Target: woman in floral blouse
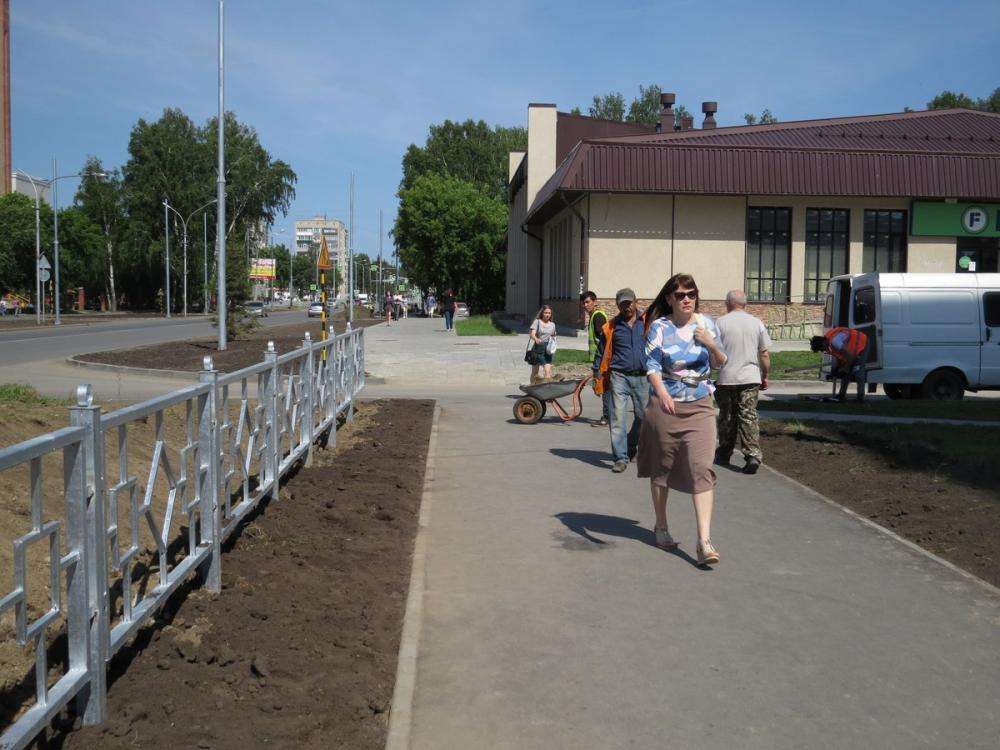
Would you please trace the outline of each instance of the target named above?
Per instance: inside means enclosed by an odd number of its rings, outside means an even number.
[[[700,564],[719,563],[719,554],[710,541],[710,528],[714,497],[715,474],[712,467],[716,441],[716,422],[711,398],[714,388],[709,378],[711,369],[722,365],[727,359],[718,342],[718,330],[714,321],[698,312],[698,288],[689,274],[676,274],[667,281],[647,312],[646,369],[652,392],[642,424],[637,460],[639,477],[650,477],[656,523],[654,531],[657,545],[667,550],[679,546],[668,530],[666,511],[669,488],[692,494],[698,529],[697,559]]]

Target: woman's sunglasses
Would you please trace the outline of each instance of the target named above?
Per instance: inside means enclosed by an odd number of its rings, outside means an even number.
[[[674,299],[677,301],[681,301],[687,298],[687,299],[696,300],[698,296],[698,291],[675,291],[673,294]]]

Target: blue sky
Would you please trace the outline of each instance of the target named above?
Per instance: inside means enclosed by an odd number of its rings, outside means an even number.
[[[540,100],[585,110],[593,94],[619,89],[630,98],[639,83],[657,82],[697,115],[702,100],[718,100],[720,125],[742,123],[742,113],[768,107],[782,120],[886,112],[921,106],[945,87],[981,97],[1000,85],[1000,2],[702,2],[462,2],[416,3],[230,0],[226,3],[227,107],[256,128],[270,153],[289,162],[298,174],[297,197],[288,218],[277,222],[278,240],[291,237],[293,220],[322,213],[347,219],[349,173],[357,173],[356,251],[377,248],[379,208],[385,210],[386,235],[394,217],[401,156],[409,142],[422,143],[430,123],[471,117],[495,124],[525,124],[527,102]],[[62,173],[77,170],[89,153],[113,167],[126,161],[129,131],[138,118],[156,119],[165,106],[179,106],[199,123],[216,113],[217,3],[213,0],[12,0],[12,101],[14,166],[47,177],[54,155]],[[76,189],[63,183],[61,203]]]

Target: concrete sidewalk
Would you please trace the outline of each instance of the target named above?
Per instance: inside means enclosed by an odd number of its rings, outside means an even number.
[[[613,475],[609,470],[607,432],[581,423],[562,425],[550,417],[534,427],[514,424],[504,388],[411,387],[372,386],[365,395],[437,395],[441,410],[423,541],[426,557],[420,643],[402,644],[417,653],[410,742],[412,748],[815,748],[996,748],[1000,742],[1000,594],[994,589],[952,570],[768,470],[752,477],[721,469],[713,537],[724,558],[714,571],[692,565],[696,529],[689,497],[671,498],[671,529],[683,544],[676,555],[653,547],[648,485],[633,474]]]

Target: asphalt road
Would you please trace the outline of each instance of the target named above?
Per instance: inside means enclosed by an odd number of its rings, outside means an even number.
[[[181,340],[216,336],[216,329],[205,317],[174,317],[169,320],[161,318],[138,318],[86,324],[65,324],[59,327],[46,327],[37,329],[25,327],[0,331],[0,366],[22,365],[80,354]],[[265,327],[273,327],[306,320],[305,310],[275,311],[262,321]]]

